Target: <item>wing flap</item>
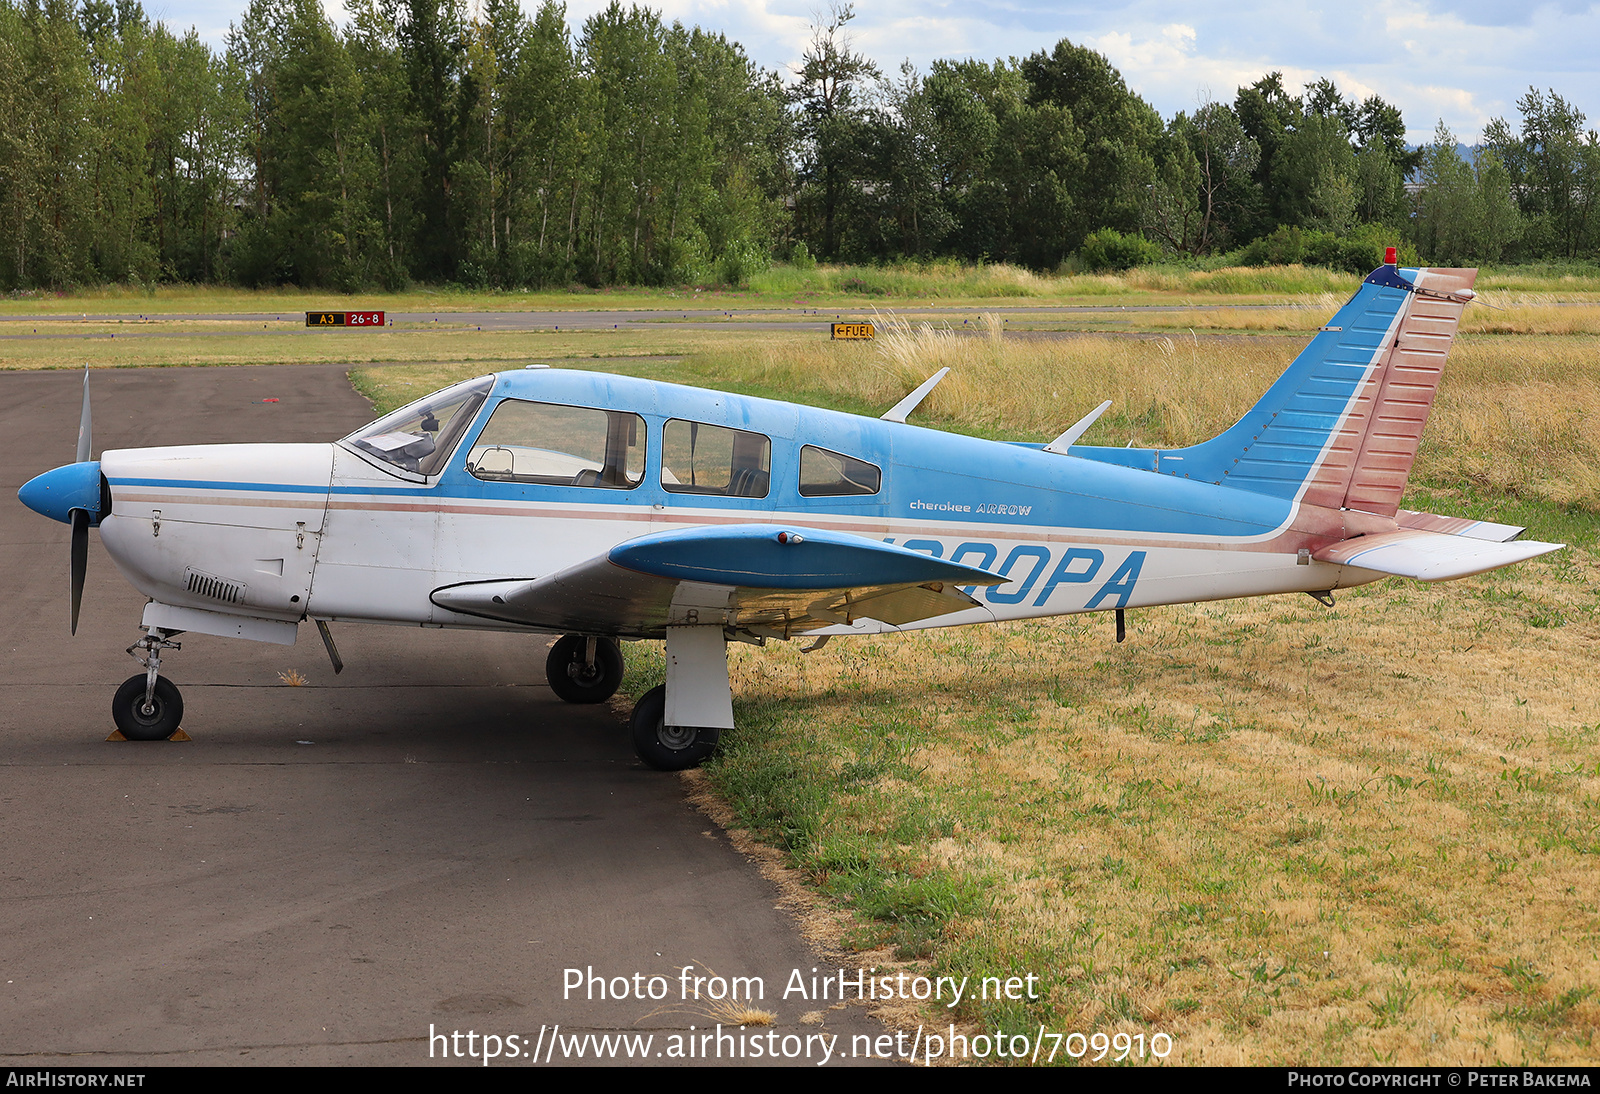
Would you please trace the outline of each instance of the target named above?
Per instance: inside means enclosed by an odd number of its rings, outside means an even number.
[[[661,532],[630,540],[602,555],[546,577],[465,583],[434,590],[432,602],[447,610],[553,631],[659,638],[668,626],[720,625],[783,638],[869,617],[894,627],[963,610],[979,605],[956,585],[1003,585],[1005,577],[848,533],[763,525],[740,525]]]
[[[1412,529],[1350,539],[1317,552],[1313,557],[1319,561],[1361,568],[1427,582],[1446,580],[1468,576],[1523,561],[1560,549],[1563,545],[1533,541],[1499,542],[1456,535]]]

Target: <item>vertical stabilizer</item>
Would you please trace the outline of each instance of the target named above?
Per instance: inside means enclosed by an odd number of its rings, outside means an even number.
[[[1386,264],[1372,274],[1243,419],[1218,437],[1188,449],[1161,454],[1161,467],[1248,491],[1335,508],[1351,508],[1386,516],[1395,515],[1463,308],[1471,298],[1475,270],[1437,269],[1401,270]]]

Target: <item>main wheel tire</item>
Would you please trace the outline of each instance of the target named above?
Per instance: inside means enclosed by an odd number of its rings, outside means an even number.
[[[136,741],[155,741],[167,739],[179,728],[183,713],[183,703],[179,689],[164,677],[157,677],[149,711],[144,711],[147,676],[143,672],[128,679],[118,690],[113,701],[113,715],[115,723],[125,738]]]
[[[546,665],[547,679],[553,691],[565,702],[587,704],[603,702],[614,694],[623,680],[625,668],[620,645],[612,638],[596,639],[595,661],[592,667],[586,664],[587,637],[568,635],[557,640],[551,648]]]
[[[712,754],[720,738],[720,730],[709,727],[689,727],[667,726],[664,721],[666,688],[660,684],[648,692],[638,701],[631,716],[630,725],[637,754],[650,767],[664,771],[681,771],[697,766]]]

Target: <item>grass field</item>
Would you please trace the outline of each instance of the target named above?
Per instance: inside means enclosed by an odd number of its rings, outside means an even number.
[[[1199,270],[1174,267],[1148,267],[1117,273],[1056,276],[1003,265],[968,266],[945,260],[885,267],[820,265],[802,269],[780,263],[756,275],[743,287],[696,286],[525,291],[419,287],[399,292],[340,293],[297,289],[255,290],[179,285],[124,286],[15,293],[0,299],[0,317],[50,315],[63,317],[102,314],[155,318],[172,313],[285,313],[286,319],[308,310],[337,309],[441,313],[484,310],[619,310],[657,308],[703,310],[811,305],[868,308],[904,303],[995,304],[1169,304],[1186,302],[1295,303],[1324,294],[1346,297],[1360,280],[1346,273],[1301,266]],[[1600,268],[1551,266],[1484,270],[1478,284],[1479,292],[1600,303]]]
[[[1121,646],[1106,615],[835,642],[810,655],[786,644],[732,648],[737,728],[691,785],[719,796],[732,823],[774,847],[824,904],[848,916],[837,940],[862,966],[902,960],[954,975],[1040,976],[1040,999],[962,1008],[968,1028],[1171,1036],[1173,1063],[1574,1063],[1594,1061],[1600,1017],[1600,694],[1593,669],[1600,630],[1600,343],[1587,302],[1600,286],[1580,279],[1563,295],[1554,275],[1480,281],[1516,323],[1475,307],[1452,356],[1405,503],[1413,508],[1527,524],[1529,537],[1570,543],[1568,550],[1485,576],[1432,586],[1391,580],[1342,593],[1331,610],[1302,595],[1134,611]],[[1172,328],[1170,312],[1129,323],[1149,336],[1021,337],[978,315],[965,332],[891,322],[873,346],[834,345],[797,332],[638,332],[520,335],[515,344],[469,330],[418,332],[410,365],[355,369],[352,379],[384,410],[498,361],[537,360],[622,371],[877,414],[938,366],[955,368],[915,420],[996,438],[1046,440],[1105,397],[1115,401],[1085,442],[1173,446],[1212,436],[1256,399],[1337,301],[1308,295],[1289,326]],[[628,688],[636,695],[660,680],[659,650],[631,644]],[[28,352],[8,343],[8,367],[25,367]],[[315,344],[285,336],[285,360]],[[1347,293],[1314,284],[1293,293]]]

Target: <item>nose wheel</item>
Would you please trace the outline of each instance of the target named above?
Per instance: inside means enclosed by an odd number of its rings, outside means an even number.
[[[147,677],[141,674],[129,678],[118,690],[113,702],[113,717],[118,729],[126,739],[137,741],[154,741],[168,739],[179,729],[183,712],[183,703],[179,689],[164,677],[157,676],[147,696]]]
[[[162,649],[181,649],[180,643],[172,642],[169,635],[182,632],[165,632],[158,628],[150,628],[145,636],[126,651],[145,666],[145,672],[129,678],[118,690],[113,701],[113,718],[118,729],[127,740],[140,741],[167,740],[180,728],[183,711],[183,701],[178,688],[159,673]],[[145,656],[140,657],[139,650],[145,651]]]

